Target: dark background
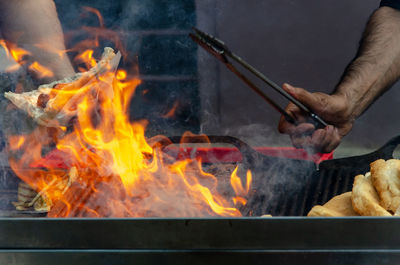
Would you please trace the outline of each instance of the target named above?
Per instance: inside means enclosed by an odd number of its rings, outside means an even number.
[[[73,47],[78,41],[88,37],[91,32],[81,28],[84,26],[99,27],[99,19],[92,13],[85,11],[84,7],[88,6],[98,9],[104,18],[104,27],[118,33],[128,53],[127,57],[122,60],[120,67],[128,70],[132,74],[139,74],[143,82],[137,89],[131,105],[131,120],[138,120],[143,119],[150,120],[146,135],[151,136],[158,134],[179,135],[188,130],[195,132],[199,132],[200,116],[200,105],[197,74],[197,47],[187,36],[190,28],[196,24],[196,6],[194,1],[169,0],[121,1],[67,1],[55,0],[59,16],[66,38],[67,47]],[[108,45],[114,48],[118,49],[114,43],[101,39],[99,50]],[[173,115],[167,115],[172,108],[177,108]]]

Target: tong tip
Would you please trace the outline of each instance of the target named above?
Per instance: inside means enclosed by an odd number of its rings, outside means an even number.
[[[189,37],[194,41],[197,43],[207,51],[212,54],[220,60],[225,63],[227,62],[227,57],[226,59],[225,53],[229,52],[229,51],[223,42],[212,36],[194,27],[192,28],[193,32],[189,33]]]

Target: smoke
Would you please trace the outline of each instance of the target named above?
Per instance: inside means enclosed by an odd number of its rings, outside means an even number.
[[[321,25],[317,19],[307,19],[303,12],[287,7],[293,5],[293,1],[222,1],[208,0],[186,1],[179,0],[161,1],[152,0],[134,1],[110,1],[106,0],[94,1],[67,1],[55,0],[69,48],[80,38],[70,35],[77,32],[82,25],[91,26],[99,26],[97,17],[82,11],[82,6],[90,6],[98,9],[103,16],[106,27],[121,32],[123,42],[134,61],[123,62],[121,66],[129,68],[133,64],[139,65],[137,72],[143,79],[143,83],[133,101],[132,110],[136,118],[147,118],[153,125],[153,134],[159,133],[172,134],[199,128],[201,133],[236,136],[253,146],[291,146],[290,139],[277,133],[277,115],[268,115],[273,111],[249,91],[231,73],[221,70],[224,66],[202,50],[196,47],[186,35],[194,24],[201,29],[222,38],[236,51],[267,73],[277,81],[295,80],[313,88],[326,86],[327,80],[336,80],[335,71],[340,72],[341,63],[334,63],[333,57],[327,57],[326,50],[333,47],[337,49],[334,59],[339,55],[347,57],[338,51],[346,50],[340,38],[329,38],[336,40],[328,47],[318,46],[319,50],[315,48],[315,43],[329,42],[327,37],[334,31],[325,30],[326,24],[318,31],[310,31],[311,25]],[[277,206],[287,194],[296,193],[305,185],[303,177],[295,178],[292,173],[303,170],[302,166],[291,164],[283,165],[279,164],[258,165],[264,172],[256,172],[259,179],[255,182],[263,196],[256,204],[256,208],[268,209]],[[29,132],[33,126],[23,115],[14,110],[12,115],[6,115],[1,126],[13,132]],[[169,111],[176,101],[179,107],[173,119],[157,119]],[[303,11],[311,12],[307,6],[301,5]],[[317,9],[327,4],[321,2],[320,6],[316,2]],[[337,25],[335,12],[331,12]],[[292,18],[281,21],[281,17]],[[345,23],[346,28],[353,23]],[[312,32],[321,32],[322,36]],[[6,110],[5,104],[1,110]],[[348,37],[353,33],[347,32]],[[329,77],[326,73],[333,73]]]
[[[290,138],[277,132],[277,127],[267,124],[247,124],[249,125],[238,126],[235,128],[227,128],[223,130],[224,135],[230,135],[240,138],[238,139],[243,139],[252,146],[273,146],[280,147],[291,146]]]

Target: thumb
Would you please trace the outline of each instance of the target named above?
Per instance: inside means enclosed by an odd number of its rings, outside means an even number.
[[[304,89],[303,88],[295,87],[289,84],[286,83],[282,86],[285,91],[305,105],[311,108],[314,108],[320,105],[320,101],[316,95],[311,93]]]

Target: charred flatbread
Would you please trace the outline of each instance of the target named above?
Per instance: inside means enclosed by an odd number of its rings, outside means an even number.
[[[71,118],[76,115],[76,105],[85,94],[90,92],[90,90],[99,88],[99,86],[90,86],[91,82],[94,82],[98,76],[107,71],[112,72],[116,70],[121,56],[119,52],[116,54],[112,48],[105,47],[101,60],[92,68],[87,72],[76,74],[75,76],[56,81],[49,84],[41,85],[37,90],[21,93],[7,92],[3,95],[15,105],[32,117],[34,121],[43,126],[51,127],[63,125],[67,125]],[[112,88],[110,91],[106,91],[107,96],[112,96]],[[53,93],[57,89],[62,93]]]

